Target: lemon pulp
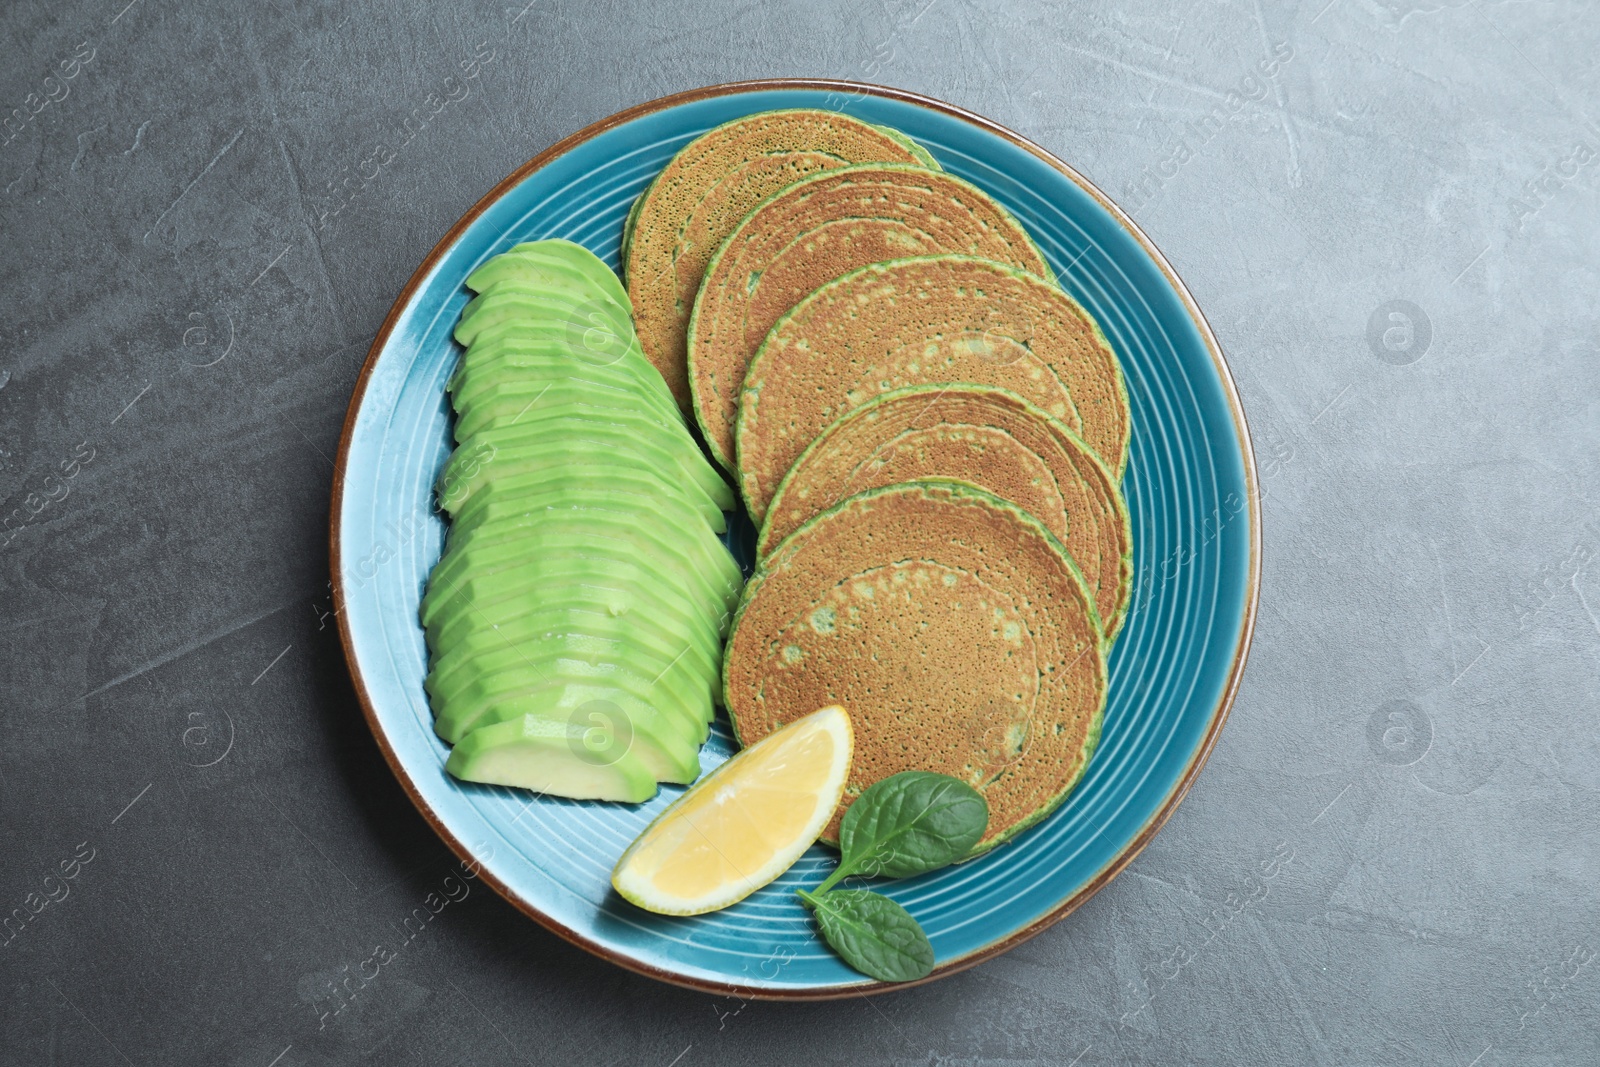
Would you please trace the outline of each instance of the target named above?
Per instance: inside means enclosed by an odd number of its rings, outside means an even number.
[[[727,907],[777,878],[816,840],[840,801],[850,766],[854,738],[849,717],[842,707],[829,706],[790,723],[737,754],[697,783],[653,821],[623,854],[613,872],[612,884],[623,897],[648,911],[690,916]]]

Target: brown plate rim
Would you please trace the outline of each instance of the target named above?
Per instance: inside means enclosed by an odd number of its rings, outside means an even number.
[[[1251,438],[1237,386],[1216,337],[1191,294],[1163,254],[1128,215],[1087,178],[1034,142],[995,122],[947,102],[905,90],[868,83],[832,79],[782,78],[723,83],[661,97],[612,114],[549,146],[492,188],[446,232],[402,288],[372,343],[353,390],[342,429],[335,465],[329,526],[329,560],[335,610],[340,639],[363,714],[386,762],[423,818],[463,862],[479,864],[471,850],[446,827],[422,797],[384,735],[360,671],[346,617],[340,554],[340,527],[347,460],[356,419],[376,362],[401,314],[427,276],[472,222],[527,176],[586,141],[639,117],[703,99],[774,90],[811,90],[863,94],[910,103],[963,120],[1023,148],[1064,175],[1097,200],[1154,260],[1182,301],[1207,346],[1225,390],[1244,461],[1248,493],[1250,553],[1246,611],[1227,682],[1205,735],[1176,786],[1161,806],[1111,863],[1054,909],[1010,936],[938,965],[927,977],[911,983],[873,982],[815,989],[756,989],[677,974],[641,962],[596,943],[542,913],[480,865],[478,876],[520,911],[565,940],[626,969],[682,988],[745,999],[816,1001],[880,993],[923,984],[961,971],[1010,950],[1070,914],[1119,874],[1143,850],[1183,800],[1215,746],[1238,692],[1249,653],[1259,602],[1262,545],[1258,478]]]

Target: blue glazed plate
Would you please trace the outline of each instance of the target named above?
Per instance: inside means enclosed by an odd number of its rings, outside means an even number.
[[[474,266],[518,242],[559,236],[584,244],[616,268],[623,220],[634,197],[680,147],[700,133],[738,116],[779,107],[826,107],[898,128],[928,148],[944,168],[990,192],[1031,231],[1069,292],[1096,316],[1123,361],[1134,421],[1126,488],[1135,533],[1135,602],[1113,654],[1103,739],[1082,783],[1055,813],[1011,844],[968,864],[882,887],[921,920],[937,952],[936,978],[1006,950],[1070,912],[1125,866],[1174,810],[1214,744],[1238,684],[1253,624],[1259,575],[1259,507],[1249,438],[1233,383],[1210,329],[1173,271],[1127,216],[1073,170],[1014,133],[949,105],[896,90],[828,81],[764,81],[712,87],[648,103],[599,122],[552,147],[493,189],[445,236],[407,284],[372,347],[349,408],[338,459],[331,520],[331,560],[341,636],[366,716],[388,761],[420,811],[461,858],[479,861],[485,881],[550,930],[620,965],[683,986],[749,997],[824,998],[889,988],[849,970],[821,944],[792,890],[819,882],[834,863],[830,851],[814,846],[783,878],[730,909],[696,918],[666,918],[639,911],[611,892],[608,873],[627,843],[683,789],[672,786],[639,807],[534,797],[522,791],[462,784],[442,772],[448,748],[434,735],[423,685],[428,654],[416,614],[428,572],[441,550],[445,526],[432,506],[431,486],[451,446],[445,383],[460,354],[450,337]],[[733,747],[721,722],[701,756],[705,770],[725,760]]]

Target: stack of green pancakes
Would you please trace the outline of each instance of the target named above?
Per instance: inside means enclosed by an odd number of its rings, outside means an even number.
[[[713,130],[685,147],[637,201],[625,227],[623,264],[645,351],[693,416],[711,456],[737,480],[745,508],[760,527],[757,568],[745,589],[723,659],[723,698],[738,738],[746,745],[825,704],[840,703],[852,714],[857,755],[840,813],[871,783],[896,772],[920,768],[958,775],[986,795],[992,817],[980,850],[1005,841],[1055,808],[1081,777],[1097,743],[1106,694],[1108,651],[1126,616],[1132,586],[1130,522],[1120,486],[1132,424],[1116,352],[1092,317],[1061,288],[1027,228],[984,192],[942,170],[906,136],[834,112],[794,110],[752,115]]]
[[[449,383],[457,444],[439,480],[438,499],[451,518],[444,554],[431,573],[421,611],[432,659],[426,682],[439,735],[454,745],[446,770],[466,780],[518,786],[570,797],[641,801],[654,794],[658,782],[693,782],[717,697],[722,640],[741,585],[740,571],[719,539],[734,495],[697,446],[667,385],[637,345],[627,296],[616,276],[588,250],[562,240],[522,244],[482,265],[466,282],[477,295],[465,308],[455,335],[466,351]]]

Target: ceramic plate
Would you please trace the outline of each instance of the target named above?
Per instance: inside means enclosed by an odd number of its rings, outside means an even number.
[[[1069,913],[1125,866],[1174,810],[1216,740],[1240,676],[1254,618],[1259,569],[1258,500],[1248,435],[1236,393],[1215,339],[1175,273],[1128,217],[1072,169],[1011,131],[946,104],[899,91],[839,82],[767,81],[714,87],[650,102],[602,121],[551,147],[492,190],[444,238],[411,277],[371,348],[344,425],[333,495],[331,560],[342,639],[365,714],[385,756],[419,810],[457,854],[481,861],[483,878],[542,926],[622,966],[680,985],[743,996],[818,998],[887,989],[847,968],[819,942],[792,889],[819,882],[834,860],[815,846],[783,878],[730,909],[696,918],[661,918],[633,908],[610,891],[609,871],[628,842],[683,789],[666,786],[655,800],[637,807],[533,797],[527,792],[459,783],[442,772],[448,748],[434,735],[423,685],[428,654],[416,614],[427,575],[441,550],[445,526],[432,507],[431,486],[452,445],[444,383],[460,356],[450,332],[469,295],[462,282],[478,264],[518,242],[559,237],[582,243],[616,268],[623,220],[632,200],[678,149],[700,133],[739,116],[775,108],[826,107],[898,128],[928,148],[944,168],[988,191],[1030,230],[1070,293],[1097,317],[1124,364],[1134,423],[1125,487],[1135,532],[1135,602],[1110,661],[1110,692],[1101,744],[1081,785],[1053,815],[1009,845],[970,863],[883,887],[922,922],[937,954],[936,978],[1000,953]],[[707,770],[731,753],[728,729],[720,722],[701,758]]]

